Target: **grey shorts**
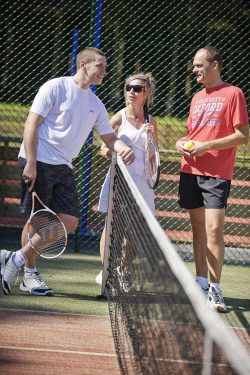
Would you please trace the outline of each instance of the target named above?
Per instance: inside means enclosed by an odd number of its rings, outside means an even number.
[[[179,189],[179,196],[178,203],[181,208],[189,209],[193,209],[201,207],[212,208],[227,208],[227,201],[230,191],[231,181],[215,177],[195,175],[181,172],[180,176]]]
[[[66,165],[52,165],[37,161],[37,177],[35,183],[34,189],[44,204],[57,213],[62,213],[77,217],[79,216],[77,193],[75,181],[72,169]],[[21,201],[20,212],[29,215],[31,210],[31,195],[28,189],[28,185],[24,183],[22,176],[23,169],[26,164],[26,159],[22,158],[19,158],[19,163],[21,170]]]

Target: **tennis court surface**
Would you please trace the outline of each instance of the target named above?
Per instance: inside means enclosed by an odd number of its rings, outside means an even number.
[[[89,258],[80,254],[66,254],[54,263],[48,260],[45,276],[49,283],[55,282],[53,275],[57,278],[56,292],[53,298],[42,298],[42,306],[39,310],[39,299],[17,292],[18,284],[13,289],[13,295],[3,297],[0,312],[1,329],[0,350],[0,374],[44,374],[139,375],[250,375],[249,342],[246,329],[240,335],[236,325],[227,326],[218,314],[208,310],[205,299],[183,261],[145,203],[122,162],[118,160],[111,168],[114,173],[108,214],[102,291],[106,294],[109,304],[97,302],[94,279],[100,264],[99,256],[96,266]],[[95,309],[99,308],[100,312],[86,312],[90,305]],[[238,307],[244,307],[245,299],[242,299]],[[17,310],[11,307],[14,302]],[[101,316],[101,309],[106,316]],[[35,304],[33,309],[31,303]]]
[[[20,311],[0,309],[1,332],[0,339],[0,373],[6,375],[39,374],[43,375],[52,374],[76,375],[79,374],[83,375],[87,374],[98,375],[116,375],[120,374],[111,331],[109,317],[87,316],[75,314],[61,314],[25,311]]]

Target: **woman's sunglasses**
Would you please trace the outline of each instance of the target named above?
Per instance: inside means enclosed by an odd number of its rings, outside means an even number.
[[[127,84],[125,88],[125,89],[127,92],[131,91],[132,88],[135,93],[139,93],[143,91],[144,89],[145,91],[145,86],[137,85],[133,85]]]

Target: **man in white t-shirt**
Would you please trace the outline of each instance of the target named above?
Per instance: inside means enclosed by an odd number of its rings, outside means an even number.
[[[134,154],[131,148],[117,138],[110,124],[107,112],[102,102],[90,89],[90,85],[100,85],[106,74],[107,61],[105,56],[99,49],[88,47],[79,52],[77,58],[77,73],[71,77],[62,77],[53,79],[45,83],[39,90],[30,109],[25,125],[23,142],[19,154],[19,162],[22,169],[22,190],[21,211],[29,215],[31,207],[31,192],[34,187],[38,195],[44,203],[58,214],[69,233],[75,230],[78,224],[77,195],[76,187],[72,169],[72,159],[77,157],[90,132],[94,127],[108,147],[118,153],[126,165],[134,162]],[[27,231],[25,226],[22,233],[22,248],[15,253],[3,249],[0,253],[2,282],[2,289],[5,294],[10,294],[12,280],[24,263],[24,277],[19,289],[35,295],[45,296],[53,294],[53,290],[47,286],[37,271],[36,264],[36,255],[27,240]]]

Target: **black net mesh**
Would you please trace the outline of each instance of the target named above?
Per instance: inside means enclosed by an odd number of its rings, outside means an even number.
[[[231,374],[242,373],[233,369],[226,358],[223,347],[218,346],[204,325],[208,312],[206,311],[202,321],[198,315],[192,301],[183,287],[183,283],[167,260],[164,252],[158,242],[161,233],[158,228],[152,231],[147,222],[155,218],[146,219],[145,205],[138,203],[133,192],[120,167],[116,164],[116,174],[114,180],[113,203],[110,239],[110,251],[106,292],[108,298],[111,323],[118,358],[122,374],[179,374]],[[165,237],[165,251],[172,254],[172,247]],[[176,266],[180,274],[184,272],[178,262],[182,262],[178,256]],[[205,300],[202,296],[198,296],[196,303],[205,305]],[[186,283],[193,287],[194,281],[186,279]],[[220,320],[217,324],[223,324]]]

